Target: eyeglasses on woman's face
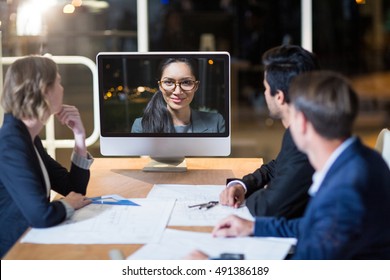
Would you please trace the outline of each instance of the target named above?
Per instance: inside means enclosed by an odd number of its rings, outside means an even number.
[[[192,90],[198,85],[199,81],[191,80],[185,80],[177,82],[177,81],[166,79],[168,80],[164,80],[158,81],[159,84],[164,90],[169,91],[174,91],[178,85],[183,91],[188,91]]]

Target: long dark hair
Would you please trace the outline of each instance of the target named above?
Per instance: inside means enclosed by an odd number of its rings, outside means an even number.
[[[161,132],[170,133],[175,132],[172,118],[168,110],[167,105],[164,99],[161,91],[159,89],[153,96],[145,108],[142,120],[142,131],[145,133],[163,133]]]
[[[142,122],[142,131],[145,133],[174,133],[175,129],[173,123],[172,117],[169,111],[168,112],[167,104],[164,99],[161,91],[159,89],[153,96],[148,103],[144,111]],[[163,72],[168,65],[172,63],[181,62],[186,63],[190,68],[192,73],[197,80],[198,74],[198,64],[196,59],[188,58],[169,58],[162,61],[159,68],[160,70],[159,77],[161,78]]]

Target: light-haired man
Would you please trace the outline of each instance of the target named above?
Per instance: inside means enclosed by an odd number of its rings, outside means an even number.
[[[295,78],[290,89],[291,101],[290,119],[291,123],[290,127],[293,138],[298,148],[305,153],[316,170],[309,192],[311,199],[303,217],[295,219],[260,217],[253,222],[234,216],[227,217],[214,228],[213,235],[217,237],[256,236],[296,237],[298,241],[293,259],[390,259],[390,170],[379,153],[363,145],[357,137],[352,136],[352,127],[358,111],[358,98],[346,79],[337,73],[323,71],[303,74]],[[189,257],[196,258],[205,257],[199,252],[195,252]]]

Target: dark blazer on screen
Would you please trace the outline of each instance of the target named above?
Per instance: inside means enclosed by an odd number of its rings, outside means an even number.
[[[225,121],[221,114],[212,112],[202,112],[204,111],[191,110],[191,115],[192,133],[221,133],[225,132]],[[137,118],[134,122],[132,127],[131,132],[136,133],[142,133],[142,118]]]

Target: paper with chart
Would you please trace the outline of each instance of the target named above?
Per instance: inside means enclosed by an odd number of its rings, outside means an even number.
[[[222,219],[232,214],[235,214],[246,219],[253,220],[253,218],[246,206],[236,209],[218,204],[218,205],[208,209],[189,208],[188,206],[200,203],[204,203],[210,201],[218,201],[220,192],[226,187],[223,185],[190,185],[168,184],[156,184],[152,188],[147,197],[155,199],[177,199],[169,221],[168,225],[173,226],[213,226]]]
[[[42,229],[33,228],[22,238],[21,242],[49,244],[141,244],[158,241],[162,234],[166,226],[175,202],[174,200],[134,199],[131,200],[141,206],[108,205],[102,204],[91,204],[76,211],[74,215],[68,220],[56,226],[48,228]]]
[[[166,229],[159,243],[147,244],[128,257],[128,259],[137,260],[146,260],[150,259],[157,260],[169,260],[182,259],[195,249],[202,251],[211,257],[216,257],[223,253],[239,253],[244,255],[246,260],[280,260],[286,257],[291,247],[296,242],[292,239],[276,238],[248,237],[226,238],[215,238],[209,233],[204,233],[178,230]]]

